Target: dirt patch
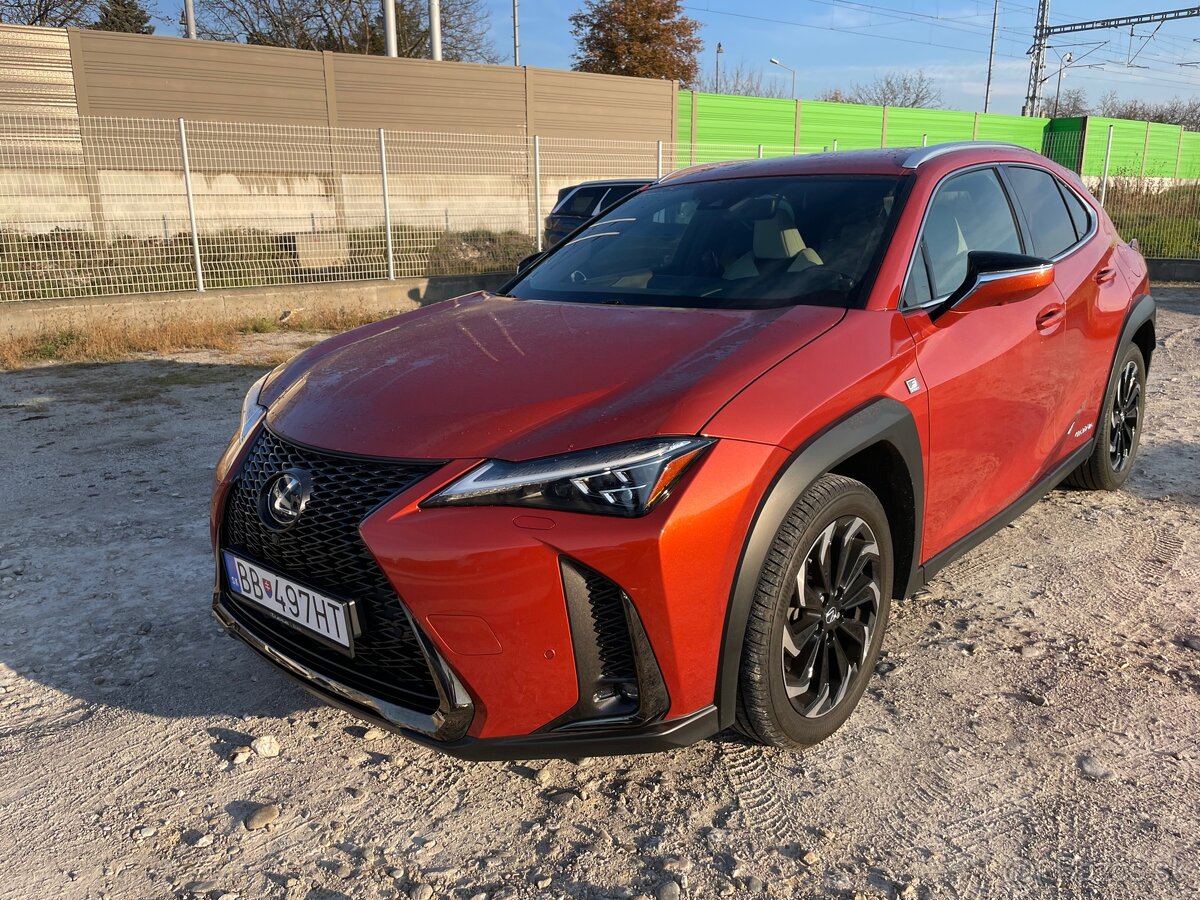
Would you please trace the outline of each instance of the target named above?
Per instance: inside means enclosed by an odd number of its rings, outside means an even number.
[[[348,716],[321,706],[220,631],[208,613],[212,569],[206,519],[212,466],[232,429],[244,389],[262,370],[279,334],[257,335],[236,350],[82,366],[46,366],[0,375],[0,442],[10,463],[0,493],[0,750],[2,897],[289,897],[668,897],[673,881],[686,897],[1195,897],[1200,863],[1200,290],[1165,290],[1141,457],[1126,491],[1109,495],[1059,490],[937,578],[926,594],[897,605],[877,674],[859,710],[836,737],[803,755],[762,749],[728,734],[672,754],[601,760],[465,764],[367,730]],[[269,734],[282,746],[277,758],[238,750]]]

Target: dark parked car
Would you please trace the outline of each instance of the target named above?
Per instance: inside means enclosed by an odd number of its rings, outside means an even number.
[[[545,242],[547,247],[554,246],[566,236],[602,210],[624,199],[630,194],[651,183],[653,179],[625,179],[587,182],[561,189],[554,208],[545,221]]]
[[[1118,490],[1134,470],[1156,333],[1145,264],[1075,174],[1028,150],[984,143],[818,155],[693,168],[661,179],[535,261],[496,294],[479,292],[339,335],[310,348],[250,388],[235,435],[217,468],[212,511],[216,614],[225,627],[321,698],[430,746],[469,758],[520,758],[646,751],[687,744],[734,725],[756,741],[797,748],[828,738],[851,714],[874,671],[892,600],[912,595],[938,571],[1008,523],[1062,480],[1089,490]]]

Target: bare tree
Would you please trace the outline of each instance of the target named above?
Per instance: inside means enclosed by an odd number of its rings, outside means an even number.
[[[846,103],[853,102],[847,94],[840,88],[825,89],[816,99],[821,101]]]
[[[1200,97],[1195,96],[1185,99],[1177,96],[1167,101],[1155,103],[1143,101],[1138,99],[1124,99],[1118,96],[1115,91],[1107,91],[1100,99],[1091,113],[1107,117],[1180,125],[1189,130],[1200,130]]]
[[[91,23],[95,7],[94,0],[0,0],[0,22],[21,25],[51,27],[86,26]]]
[[[199,29],[205,38],[272,46],[378,55],[384,53],[385,43],[382,12],[378,0],[208,0],[200,6]],[[483,0],[441,0],[443,57],[455,61],[499,62],[502,58],[496,51],[488,35],[488,13]],[[429,52],[428,3],[424,0],[395,0],[398,52],[401,57],[427,57]]]
[[[720,74],[720,84],[716,83],[716,73],[715,69],[702,75],[691,88],[703,92],[770,98],[790,98],[790,89],[779,81],[768,79],[762,71],[749,68],[744,61],[739,60],[733,67],[722,67]]]
[[[911,72],[891,72],[864,83],[856,83],[846,92],[836,88],[825,92],[820,99],[833,99],[843,102],[899,107],[941,108],[942,104],[942,92],[923,70],[919,69]]]
[[[1055,116],[1062,117],[1074,117],[1087,115],[1089,111],[1089,104],[1086,92],[1079,88],[1072,88],[1061,91],[1057,99],[1051,97],[1043,100],[1041,115],[1045,117]]]

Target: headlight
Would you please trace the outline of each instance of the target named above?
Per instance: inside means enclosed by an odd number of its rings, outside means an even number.
[[[643,515],[659,502],[693,462],[713,443],[712,439],[675,437],[647,439],[522,462],[488,460],[425,501],[423,506],[474,505],[524,506],[631,517]]]
[[[267,409],[258,403],[263,386],[271,373],[268,373],[257,380],[249,389],[242,404],[239,427],[234,439],[234,445],[240,446],[259,423],[265,415]]]

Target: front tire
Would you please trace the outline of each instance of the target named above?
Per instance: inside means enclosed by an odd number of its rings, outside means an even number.
[[[1115,370],[1116,376],[1106,394],[1094,450],[1089,458],[1067,477],[1066,483],[1071,486],[1088,490],[1114,491],[1119,489],[1129,477],[1140,442],[1145,403],[1146,368],[1141,350],[1136,344],[1130,344],[1120,356]]]
[[[795,503],[776,535],[761,574],[748,621],[739,674],[737,724],[743,734],[762,743],[785,748],[804,748],[826,739],[844,723],[858,703],[876,663],[888,616],[893,574],[893,550],[886,515],[877,497],[862,483],[842,476],[822,475]]]

